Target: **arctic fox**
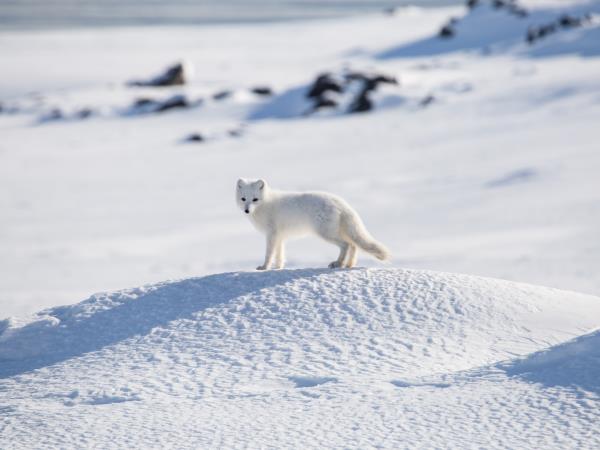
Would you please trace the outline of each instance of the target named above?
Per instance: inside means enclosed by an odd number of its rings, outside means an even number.
[[[315,234],[340,248],[339,258],[329,264],[329,268],[354,267],[357,261],[357,247],[382,260],[387,260],[390,256],[388,250],[368,233],[359,216],[343,199],[329,193],[313,192],[300,193],[272,190],[264,180],[251,180],[239,179],[236,186],[236,200],[239,207],[247,214],[256,228],[266,234],[266,256],[263,264],[257,267],[257,270],[269,270],[275,264],[275,268],[284,268],[284,240],[290,237]]]

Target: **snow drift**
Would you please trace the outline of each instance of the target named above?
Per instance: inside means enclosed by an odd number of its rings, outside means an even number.
[[[458,424],[443,431],[439,438],[460,446],[476,437],[460,431],[474,416],[487,427],[486,448],[502,444],[514,447],[542,445],[536,434],[511,432],[510,409],[503,406],[516,392],[544,402],[556,394],[543,389],[556,389],[553,359],[547,360],[532,379],[525,361],[506,362],[557,345],[600,324],[600,298],[570,292],[462,275],[394,269],[308,270],[228,273],[94,296],[79,304],[48,309],[26,320],[7,319],[0,337],[0,402],[4,407],[5,428],[0,443],[28,447],[42,434],[50,446],[73,447],[85,445],[84,435],[103,448],[124,446],[133,432],[136,446],[152,447],[177,435],[177,447],[236,446],[361,446],[381,439],[384,447],[400,447],[402,442],[437,442],[427,431],[430,421]],[[532,406],[519,407],[532,425],[562,430],[554,439],[590,439],[584,432],[588,415],[598,412],[598,385],[588,382],[575,386],[578,378],[571,378],[571,385],[562,384],[558,409],[574,408],[573,388],[590,403],[567,425]],[[577,352],[580,369],[600,377],[600,365],[594,345],[585,345]],[[384,420],[396,425],[387,431],[369,423],[360,435],[350,431],[362,420]],[[23,432],[38,420],[35,436]],[[311,433],[314,428],[327,426],[329,433]],[[539,376],[552,382],[539,388]],[[165,426],[152,429],[158,419]]]

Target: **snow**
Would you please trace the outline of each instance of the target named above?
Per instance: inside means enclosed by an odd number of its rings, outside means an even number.
[[[3,63],[0,90],[0,448],[600,448],[600,337],[600,201],[597,126],[600,116],[600,2],[527,1],[528,17],[519,17],[487,7],[402,8],[395,14],[302,22],[184,27],[124,27],[0,32]],[[329,191],[345,198],[360,214],[370,232],[392,251],[389,268],[361,254],[357,270],[324,269],[338,249],[313,238],[289,243],[287,271],[247,272],[262,261],[265,243],[234,204],[235,181],[240,177],[263,178],[277,189]],[[305,93],[318,75],[327,72],[342,80],[349,71],[384,74],[399,79],[372,92],[373,112],[347,113],[355,85],[336,97],[341,107],[308,114]],[[126,86],[129,80],[146,79],[179,62],[194,70],[189,84],[155,88]],[[556,21],[563,13],[590,18],[580,27],[562,28],[529,46],[526,30]],[[144,113],[131,106],[143,98],[159,101],[176,98],[191,107]],[[435,36],[452,16],[456,35],[447,41]],[[251,92],[256,86],[273,88],[272,97]],[[205,138],[200,142],[185,142],[195,132]]]
[[[600,418],[598,332],[566,342],[599,326],[600,299],[593,296],[473,276],[410,270],[364,268],[349,270],[314,269],[224,273],[94,296],[76,305],[51,308],[20,324],[9,323],[0,336],[0,396],[3,407],[1,446],[75,448],[83,446],[155,448],[165,444],[180,448],[235,447],[354,447],[413,448],[417,447],[556,448],[580,445],[591,448],[600,444],[600,434],[590,425]]]
[[[476,10],[458,23],[456,41],[438,42],[455,50],[383,59],[377,55],[429,39],[449,17],[465,15],[463,7],[429,9],[403,8],[394,16],[378,15],[306,22],[208,26],[2,32],[3,62],[0,100],[4,108],[21,107],[21,114],[0,114],[0,207],[3,212],[0,231],[0,318],[34,312],[44,307],[74,302],[95,292],[171,279],[257,267],[263,253],[262,237],[239,215],[231,196],[236,179],[265,177],[276,189],[326,191],[342,196],[361,214],[371,232],[392,250],[394,265],[484,275],[592,293],[599,293],[600,249],[597,237],[600,215],[597,173],[599,162],[595,136],[600,110],[599,58],[568,51],[564,46],[594,46],[597,23],[558,32],[530,47],[524,42],[527,23],[539,24],[538,15],[557,17],[565,11],[599,11],[598,3],[551,9],[544,5],[528,19],[515,18],[501,11]],[[340,74],[347,68],[395,75],[401,84],[383,86],[375,94],[376,112],[352,115],[338,112],[299,117],[285,96],[303,92],[321,72]],[[191,83],[180,88],[133,88],[125,85],[130,80],[150,77],[179,60],[195,68]],[[336,249],[309,239],[290,245],[290,267],[319,267],[332,260]],[[497,50],[472,51],[460,44],[494,19],[511,24],[509,38]],[[189,109],[123,117],[136,99],[145,97],[161,100],[178,95],[203,103]],[[59,107],[70,119],[39,123],[39,118]],[[256,96],[248,90],[260,84],[274,88],[275,97]],[[86,107],[95,112],[85,120],[70,118]],[[203,143],[183,143],[192,132],[204,136]],[[216,101],[211,95],[229,89],[232,96]],[[295,113],[284,121],[281,110]],[[361,264],[377,264],[363,258]]]

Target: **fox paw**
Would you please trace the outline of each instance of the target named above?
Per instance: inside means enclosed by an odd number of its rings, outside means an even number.
[[[332,262],[328,265],[328,267],[333,269],[334,268],[338,268],[342,267],[342,264],[338,261],[337,260]]]
[[[266,270],[268,269],[267,266],[263,265],[261,265],[257,267],[256,270]]]

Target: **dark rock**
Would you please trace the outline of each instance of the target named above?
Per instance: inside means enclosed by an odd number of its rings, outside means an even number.
[[[582,25],[582,20],[578,18],[571,16],[567,14],[563,14],[558,20],[559,25],[565,28],[573,27],[577,27]]]
[[[521,7],[516,5],[512,5],[509,9],[510,12],[514,15],[518,17],[523,18],[527,17],[529,14],[527,10]]]
[[[350,113],[368,111],[374,108],[374,104],[369,96],[371,92],[376,90],[380,84],[399,84],[395,77],[380,73],[366,72],[350,70],[339,76],[328,73],[324,73],[319,75],[307,91],[306,96],[312,100],[312,105],[305,114],[308,115],[322,109],[331,108],[346,108],[344,98],[346,96],[338,96],[338,94],[346,92],[352,95],[350,103],[346,111]]]
[[[587,14],[580,17],[575,17],[568,14],[563,14],[554,21],[538,27],[530,27],[527,32],[525,40],[530,44],[533,44],[536,40],[544,38],[549,35],[559,31],[560,28],[571,28],[583,26],[587,21],[591,20],[591,16]]]
[[[479,1],[481,0],[467,0],[466,4],[469,9],[472,9],[479,5]]]
[[[368,91],[375,90],[379,84],[383,83],[392,84],[398,84],[398,80],[394,77],[381,74],[367,74],[360,72],[350,72],[345,75],[346,81],[361,80],[364,84],[363,89]]]
[[[432,95],[426,95],[419,103],[419,105],[422,107],[426,107],[433,103],[435,101],[435,97]]]
[[[232,91],[228,90],[223,90],[213,94],[212,98],[217,101],[226,99],[232,95]]]
[[[451,24],[445,24],[440,30],[438,34],[439,37],[444,39],[448,39],[454,37],[456,33],[454,29]]]
[[[237,138],[242,136],[243,134],[243,130],[239,129],[233,129],[228,131],[228,135],[231,137]]]
[[[537,40],[538,36],[537,29],[531,27],[527,30],[526,37],[526,42],[531,45],[532,44]]]
[[[149,98],[140,98],[136,99],[133,106],[137,108],[143,107],[151,105],[154,105],[158,103],[157,101]]]
[[[251,92],[258,95],[265,96],[269,96],[273,95],[273,92],[271,88],[266,86],[258,86],[251,89]]]
[[[366,91],[363,91],[357,96],[351,104],[348,111],[349,113],[353,113],[370,111],[373,107],[373,102],[369,99]]]
[[[310,88],[306,95],[309,98],[313,98],[322,96],[326,92],[342,92],[343,89],[340,83],[332,77],[332,75],[328,73],[323,74],[319,75]]]
[[[188,108],[200,103],[202,100],[192,103],[183,95],[175,95],[164,100],[156,100],[148,98],[137,98],[127,112],[129,114],[141,114],[156,113],[179,108]]]
[[[135,80],[128,83],[128,85],[135,86],[158,87],[181,85],[186,84],[186,79],[184,66],[181,62],[170,67],[163,73],[155,77],[148,80]]]
[[[501,9],[507,6],[508,2],[506,2],[503,0],[493,0],[492,2],[492,6],[496,9]]]
[[[60,109],[56,108],[54,108],[40,118],[40,121],[44,122],[61,120],[65,118],[64,114],[63,113]]]
[[[75,113],[75,117],[81,119],[86,119],[90,117],[94,114],[94,111],[92,109],[88,108],[83,108]]]
[[[199,133],[193,133],[189,135],[183,140],[186,142],[201,142],[205,141],[205,138]]]
[[[551,24],[544,25],[538,28],[538,38],[542,38],[546,36],[555,32],[557,28],[556,24],[551,23]]]
[[[185,96],[181,95],[176,95],[169,98],[163,102],[159,104],[155,111],[160,112],[172,109],[181,108],[186,108],[190,106],[188,101]]]
[[[324,108],[334,108],[338,106],[338,104],[335,100],[328,98],[323,97],[319,97],[314,105],[314,110],[318,110]]]

